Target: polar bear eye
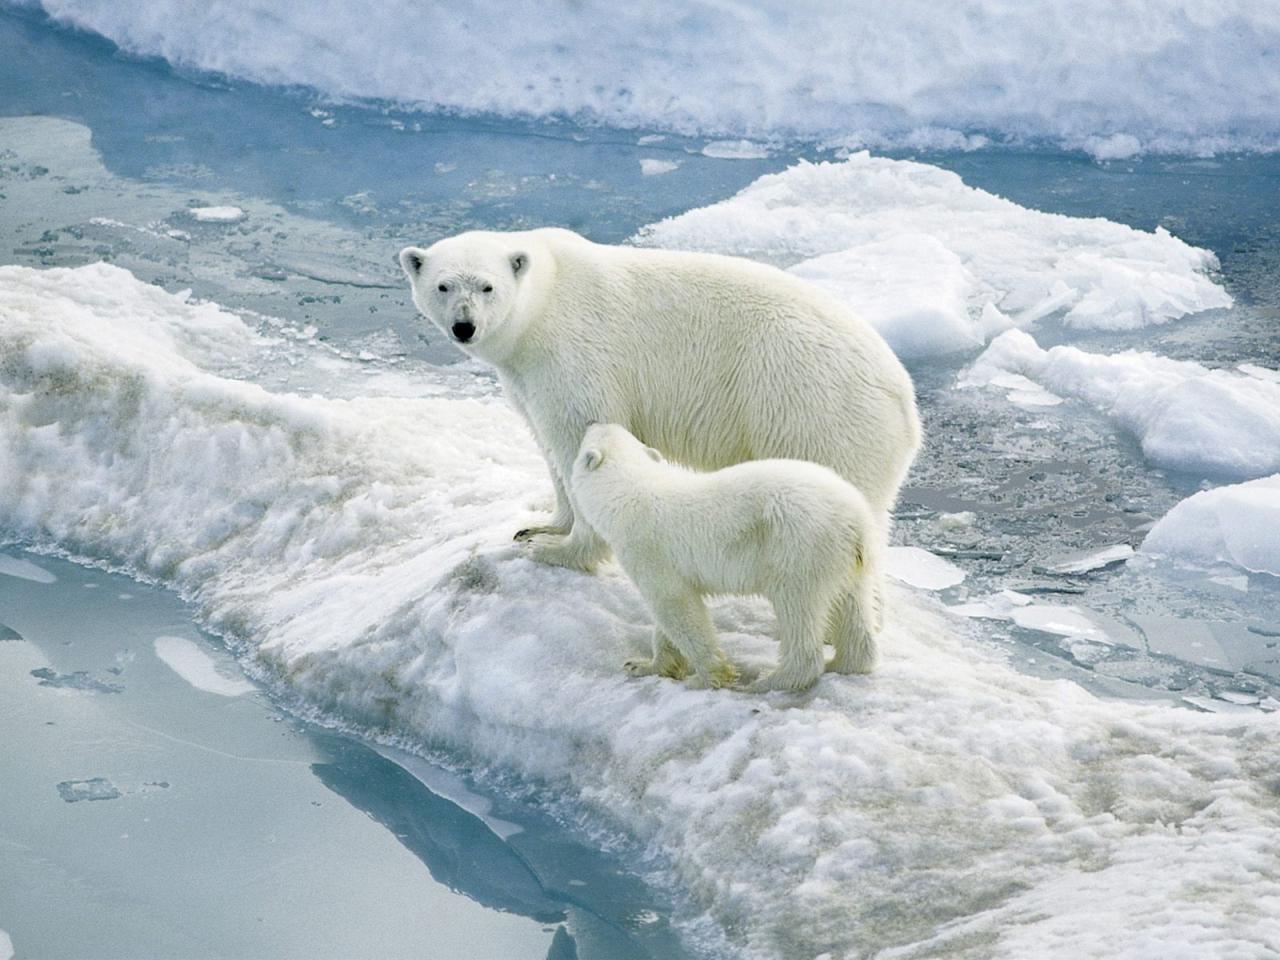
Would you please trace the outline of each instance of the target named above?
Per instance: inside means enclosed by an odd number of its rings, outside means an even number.
[[[444,283],[440,283],[437,288],[439,292],[446,293],[448,292],[448,285]]]
[[[494,289],[492,284],[485,284],[482,289],[484,293],[492,293]]]

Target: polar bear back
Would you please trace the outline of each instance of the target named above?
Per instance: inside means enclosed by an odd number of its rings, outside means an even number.
[[[554,257],[554,280],[544,307],[528,319],[515,373],[527,395],[558,392],[572,405],[581,389],[608,406],[583,411],[588,420],[615,420],[674,460],[707,471],[749,460],[785,457],[827,465],[856,486],[876,511],[888,511],[918,446],[920,434],[911,379],[882,338],[846,306],[816,288],[771,266],[709,254],[596,245],[565,231],[548,230],[523,235]],[[576,450],[577,436],[564,439]]]

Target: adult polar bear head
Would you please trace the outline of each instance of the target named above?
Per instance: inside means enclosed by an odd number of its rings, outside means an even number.
[[[410,245],[400,252],[400,262],[411,284],[413,301],[420,311],[455,343],[467,352],[492,363],[501,363],[516,347],[523,323],[545,294],[543,275],[554,272],[554,258],[537,236],[474,231],[440,240],[426,249]],[[514,235],[521,239],[516,245],[511,241]]]

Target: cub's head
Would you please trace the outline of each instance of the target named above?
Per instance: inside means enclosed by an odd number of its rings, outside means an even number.
[[[584,434],[573,469],[574,483],[589,482],[592,478],[615,475],[617,471],[629,471],[638,466],[650,466],[653,462],[663,463],[664,459],[657,449],[646,446],[625,428],[617,424],[597,424],[589,426]]]
[[[444,332],[453,342],[474,355],[496,361],[505,356],[518,337],[519,303],[531,269],[530,253],[522,248],[514,249],[510,239],[500,234],[471,232],[444,239],[425,249],[411,246],[400,251],[400,262],[411,284],[413,300],[421,313]]]

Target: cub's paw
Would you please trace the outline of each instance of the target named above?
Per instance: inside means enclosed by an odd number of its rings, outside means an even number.
[[[628,676],[634,678],[656,675],[658,671],[653,660],[644,658],[634,658],[624,661],[623,667]]]
[[[797,693],[808,690],[816,683],[818,676],[799,675],[780,670],[775,670],[761,676],[745,687],[747,692],[757,694],[778,691]]]
[[[737,668],[726,659],[714,665],[710,672],[698,672],[686,678],[685,685],[691,689],[719,689],[733,686],[739,679]]]

